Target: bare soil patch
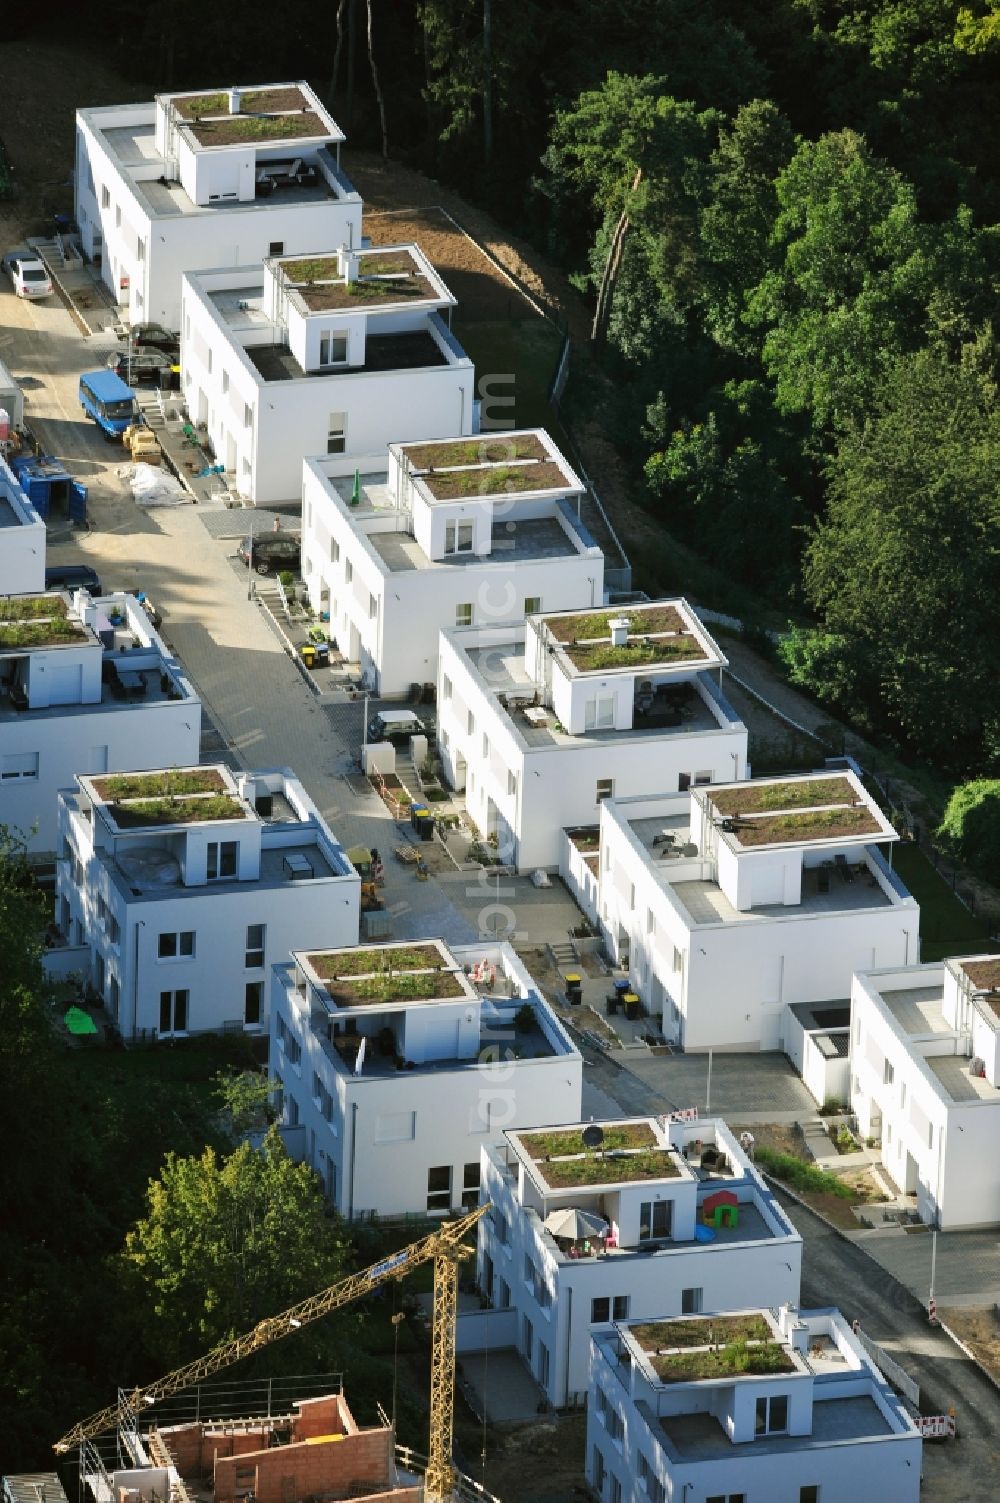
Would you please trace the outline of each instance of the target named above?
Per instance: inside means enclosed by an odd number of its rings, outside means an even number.
[[[1000,1320],[994,1305],[980,1307],[953,1306],[941,1311],[945,1324],[972,1350],[979,1362],[989,1371],[996,1381],[1000,1383]]]
[[[754,1123],[750,1124],[730,1122],[729,1128],[738,1139],[742,1132],[751,1132],[757,1145],[782,1153],[790,1154],[806,1162],[811,1162],[811,1156],[806,1148],[804,1134],[799,1123],[781,1124]]]

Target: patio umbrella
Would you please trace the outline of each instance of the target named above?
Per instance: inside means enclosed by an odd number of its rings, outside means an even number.
[[[554,1211],[547,1216],[543,1225],[554,1237],[575,1242],[593,1238],[604,1238],[609,1230],[607,1221],[599,1215],[574,1208],[567,1208]]]
[[[96,1025],[88,1013],[79,1007],[71,1006],[64,1015],[64,1022],[69,1032],[76,1036],[87,1036],[97,1034],[98,1030]]]
[[[360,471],[356,468],[355,472],[351,500],[351,506],[359,504],[361,497],[361,488]]]

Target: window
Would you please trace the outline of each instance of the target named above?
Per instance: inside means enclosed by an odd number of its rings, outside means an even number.
[[[472,521],[447,522],[445,537],[445,555],[461,553],[471,553],[473,549],[473,526]]]
[[[484,761],[489,759],[490,755],[490,744],[488,736],[484,733],[482,739],[482,754]]]
[[[892,1085],[894,1080],[894,1067],[887,1058],[884,1062],[883,1079],[884,1084],[888,1085]]]
[[[345,577],[345,583],[351,584],[353,580],[353,562],[349,559],[345,561],[344,567]]]
[[[327,332],[320,335],[319,350],[319,362],[321,367],[326,367],[345,364],[347,360],[347,334],[338,334]]]
[[[245,404],[244,411],[244,425],[245,429],[251,429],[253,425],[253,412],[252,408],[249,404]]]
[[[4,781],[37,779],[39,768],[39,755],[36,751],[32,753],[19,753],[4,755],[0,761],[0,780]]]
[[[605,1477],[605,1465],[603,1455],[599,1447],[595,1446],[593,1453],[593,1465],[594,1487],[599,1496],[603,1497]]]
[[[268,256],[280,256],[284,254],[284,241],[271,241],[269,244]]]
[[[702,1312],[703,1304],[703,1288],[699,1287],[681,1289],[681,1314],[698,1314]]]
[[[223,371],[222,376],[222,390],[224,395],[229,392],[230,380],[229,371]]]
[[[524,598],[524,615],[527,616],[539,613],[542,607],[541,597],[534,596]]]
[[[627,1320],[629,1316],[630,1306],[630,1296],[626,1295],[620,1295],[613,1298],[612,1307],[612,1319],[616,1321]]]
[[[820,1489],[818,1485],[811,1484],[800,1487],[799,1499],[799,1503],[819,1503],[820,1497]]]
[[[116,205],[115,210],[115,220],[116,228],[120,228],[122,221],[122,213],[120,205]]]
[[[607,778],[597,780],[596,787],[596,802],[599,803],[604,800],[613,796],[613,790],[614,786],[613,779]]]
[[[585,707],[585,729],[589,730],[614,727],[615,707],[615,697],[611,696],[600,696],[588,701]]]
[[[245,993],[244,1025],[248,1027],[259,1026],[262,1018],[263,992],[263,982],[259,981],[246,983]]]
[[[109,977],[109,1007],[113,1017],[117,1018],[119,1013],[120,999],[120,985],[117,976],[112,972]]]
[[[788,1400],[786,1395],[775,1395],[758,1398],[756,1402],[755,1421],[755,1435],[786,1433],[788,1426]]]
[[[187,1028],[189,993],[188,989],[160,991],[160,1014],[159,1031],[160,1035],[185,1032]]]
[[[693,781],[696,786],[708,784],[712,782],[712,770],[701,770],[695,772]]]
[[[609,1503],[621,1503],[622,1497],[622,1489],[620,1479],[613,1473],[609,1473]]]
[[[517,779],[516,774],[512,771],[508,769],[507,778],[507,791],[509,796],[516,796],[517,788]]]
[[[338,563],[340,559],[340,547],[339,542],[331,537],[329,555],[331,563]]]
[[[591,1324],[601,1324],[609,1322],[611,1317],[611,1302],[609,1297],[592,1298],[591,1305]]]
[[[737,1494],[729,1494],[711,1495],[706,1499],[706,1503],[745,1503],[745,1493],[739,1493]]]
[[[369,600],[369,618],[372,619],[376,618],[378,613],[378,601],[376,596],[370,593]]]
[[[245,969],[258,969],[264,966],[266,929],[262,923],[247,926],[246,936],[245,959]]]
[[[933,1148],[934,1144],[934,1127],[932,1123],[928,1123],[928,1148]]]
[[[456,605],[456,627],[470,626],[473,624],[473,606],[470,602]]]
[[[470,710],[467,714],[467,732],[470,737],[475,734],[475,718],[473,713]]]
[[[680,973],[683,969],[683,954],[681,950],[674,946],[673,953],[673,960],[672,964],[674,973]]]
[[[442,678],[442,697],[444,701],[450,701],[452,697],[453,687],[451,679],[445,674]]]
[[[465,1163],[463,1173],[463,1184],[462,1205],[463,1209],[470,1210],[476,1208],[479,1203],[480,1169],[479,1161]]]
[[[207,880],[227,880],[236,876],[238,864],[238,841],[226,841],[224,842],[210,842],[207,847]]]
[[[327,454],[337,454],[346,452],[346,412],[331,413],[328,421]]]
[[[146,251],[145,242],[141,239],[137,239],[137,260],[141,263],[145,261]]]
[[[158,958],[188,958],[193,956],[195,952],[195,935],[194,931],[160,933],[158,940]]]
[[[907,1096],[907,1089],[905,1083],[901,1083],[900,1092],[900,1102],[901,1108],[905,1109]]]
[[[106,980],[106,970],[104,957],[99,954],[95,957],[95,989],[103,996],[105,992]]]
[[[548,1347],[543,1343],[539,1341],[538,1350],[537,1379],[542,1388],[547,1388],[550,1377],[550,1355]]]
[[[209,347],[207,353],[207,370],[210,375],[213,369],[213,351],[211,347]]]
[[[691,776],[687,773],[678,773],[678,791],[686,791],[691,786]]]
[[[505,1215],[494,1206],[490,1212],[490,1216],[496,1240],[499,1245],[508,1245],[510,1233],[509,1223]]]
[[[451,1192],[452,1172],[451,1165],[429,1168],[427,1178],[427,1195],[426,1206],[428,1211],[443,1212],[447,1213],[451,1207]]]
[[[101,204],[102,208],[106,209],[110,207],[110,189],[106,186],[102,186],[101,191]]]
[[[647,908],[646,921],[646,934],[652,934],[655,930],[655,917],[652,909]]]
[[[653,1238],[667,1238],[671,1236],[673,1203],[670,1199],[652,1202],[640,1202],[639,1233],[640,1240],[647,1240]]]
[[[507,1282],[502,1278],[498,1278],[497,1283],[497,1296],[496,1307],[504,1309],[510,1308],[511,1302],[510,1288]]]
[[[646,1456],[640,1453],[638,1460],[638,1473],[640,1484],[643,1490],[653,1503],[665,1503],[665,1485],[655,1474]]]

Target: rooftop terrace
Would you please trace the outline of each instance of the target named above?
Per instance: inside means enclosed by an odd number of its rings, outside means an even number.
[[[401,572],[435,568],[460,569],[498,563],[507,564],[551,558],[576,557],[579,550],[565,526],[555,516],[517,520],[513,518],[499,522],[492,532],[492,551],[484,556],[469,552],[454,552],[437,559],[430,559],[410,532],[378,532],[367,535],[369,543],[390,571]]]
[[[814,1397],[811,1434],[802,1436],[757,1436],[753,1442],[753,1454],[774,1454],[791,1453],[842,1442],[887,1436],[896,1433],[873,1398],[867,1394],[854,1397],[833,1397],[820,1401]],[[656,1421],[678,1460],[686,1462],[732,1459],[734,1446],[716,1418],[704,1413],[665,1416]]]
[[[970,1056],[963,1052],[921,1054],[920,1043],[924,1041],[940,1046],[941,1042],[952,1041],[956,1047],[963,1043],[963,1037],[946,1019],[943,1012],[943,989],[941,985],[926,985],[907,988],[887,988],[878,993],[883,1004],[901,1031],[914,1042],[914,1047],[946,1096],[954,1103],[971,1103],[977,1101],[995,1101],[1000,1099],[1000,1088],[993,1086],[986,1077],[972,1073]]]
[[[320,379],[335,380],[344,375],[356,375],[361,372],[416,369],[449,365],[448,357],[428,330],[419,329],[393,334],[367,334],[365,340],[365,358],[363,364],[335,369],[304,370],[286,343],[276,343],[270,346],[254,345],[244,348],[246,354],[265,382],[305,379]]]

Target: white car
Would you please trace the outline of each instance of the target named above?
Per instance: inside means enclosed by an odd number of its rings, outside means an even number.
[[[12,280],[16,295],[24,298],[33,299],[49,296],[53,290],[49,275],[42,261],[28,251],[13,251],[4,256],[2,262],[3,269]]]

